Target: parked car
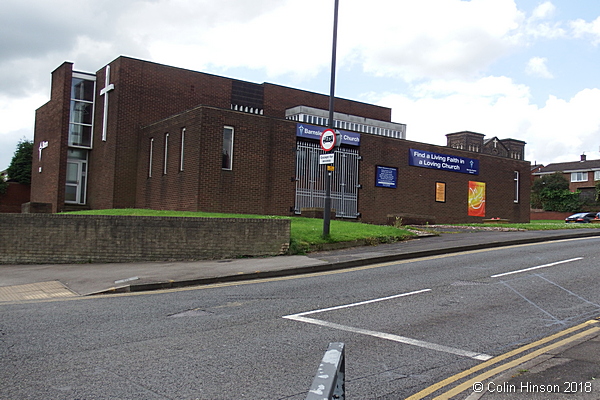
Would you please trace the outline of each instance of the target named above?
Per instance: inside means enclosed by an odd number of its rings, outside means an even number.
[[[576,213],[566,218],[565,221],[567,223],[589,223],[593,220],[596,219],[600,219],[600,213]]]

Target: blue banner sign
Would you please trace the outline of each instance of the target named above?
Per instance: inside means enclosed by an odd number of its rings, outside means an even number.
[[[386,167],[382,166],[377,166],[376,177],[376,186],[378,187],[397,188],[397,168]]]
[[[296,136],[299,137],[314,139],[319,140],[322,132],[329,128],[321,126],[317,126],[305,124],[297,124]],[[335,132],[341,134],[341,143],[347,145],[360,146],[360,134],[358,133],[334,129]]]
[[[479,175],[479,160],[425,151],[420,150],[410,149],[409,152],[409,165],[419,167],[436,169],[441,170],[475,175]]]

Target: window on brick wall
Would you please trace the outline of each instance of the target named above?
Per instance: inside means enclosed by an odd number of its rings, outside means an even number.
[[[95,77],[86,74],[74,73],[71,85],[71,93],[70,112],[68,146],[92,148],[92,127],[94,108]]]
[[[228,170],[232,170],[233,158],[233,153],[234,131],[234,127],[225,126],[223,132],[223,137],[222,160],[222,169]]]
[[[180,164],[179,171],[183,171],[184,169],[184,154],[185,142],[185,138],[186,128],[182,128],[181,130],[181,134],[180,153]]]
[[[595,171],[594,174],[594,180],[596,181],[600,181],[600,171]]]
[[[586,182],[588,179],[588,173],[586,172],[572,172],[571,175],[571,182]]]
[[[164,138],[164,155],[163,170],[163,174],[166,175],[167,174],[168,154],[168,150],[169,134],[167,133],[165,133]]]
[[[149,158],[148,177],[151,178],[152,176],[153,156],[153,146],[154,140],[152,137],[150,140],[149,154]]]
[[[514,203],[519,203],[520,199],[519,185],[520,177],[519,171],[514,171]]]

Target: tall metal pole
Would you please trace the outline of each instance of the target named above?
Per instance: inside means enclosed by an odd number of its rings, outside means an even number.
[[[334,129],[334,107],[335,85],[336,61],[337,37],[338,14],[339,0],[335,0],[333,35],[332,55],[331,70],[330,89],[329,110],[329,128]],[[325,197],[325,201],[323,219],[323,236],[326,237],[330,235],[331,203],[331,185],[332,171],[326,170],[325,184],[326,190]]]

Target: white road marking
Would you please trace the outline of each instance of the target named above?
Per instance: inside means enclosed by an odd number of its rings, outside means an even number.
[[[486,354],[473,352],[454,348],[409,338],[397,335],[357,328],[305,317],[294,315],[283,317],[285,318],[298,321],[322,326],[339,330],[366,335],[420,347],[470,358],[482,361],[486,361],[492,358],[492,356]]]
[[[356,303],[338,306],[317,310],[310,311],[297,314],[292,315],[294,316],[302,316],[307,315],[329,311],[342,309],[362,305],[383,301],[413,295],[431,291],[431,289],[424,289],[422,290],[416,291],[385,297]]]
[[[493,357],[486,354],[473,352],[427,342],[402,336],[353,327],[343,325],[312,318],[304,317],[307,315],[336,310],[358,306],[422,293],[428,292],[432,289],[424,289],[407,293],[376,299],[345,305],[316,310],[285,316],[283,318],[330,328],[374,337],[433,350],[470,358],[481,361],[489,360]]]
[[[583,257],[577,257],[579,258],[575,258],[556,262],[538,266],[528,268],[520,270],[504,273],[493,275],[490,277],[493,278],[500,277],[519,273],[526,272],[539,269],[553,266],[570,262],[577,261],[583,259]]]

